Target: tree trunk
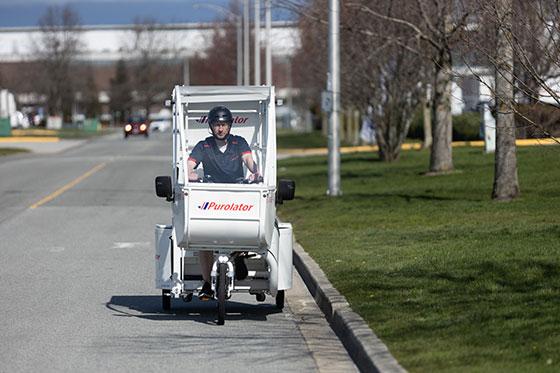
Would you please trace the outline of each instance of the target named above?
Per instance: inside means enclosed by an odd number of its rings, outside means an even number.
[[[430,165],[430,173],[443,173],[453,170],[452,151],[452,126],[451,103],[452,65],[451,52],[447,49],[443,49],[436,63],[436,79],[434,92],[432,109],[433,113],[432,117],[433,121],[432,133],[433,141],[431,150]]]
[[[511,40],[512,10],[512,0],[496,0],[496,8],[498,16],[498,29],[496,67],[496,96],[497,108],[496,133],[495,172],[492,198],[499,200],[510,200],[519,195],[519,187],[517,174],[514,113],[512,107],[514,100],[513,71],[513,48],[507,39]]]
[[[432,144],[432,116],[431,114],[432,110],[431,91],[431,87],[429,84],[426,88],[423,98],[422,97],[423,118],[424,140],[422,145],[422,149],[429,149]]]

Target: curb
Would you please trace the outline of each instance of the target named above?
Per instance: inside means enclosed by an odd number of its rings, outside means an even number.
[[[297,241],[294,245],[294,265],[321,310],[353,360],[361,372],[407,372],[391,354],[387,347],[374,333],[360,316],[352,310],[346,300],[332,285],[318,265],[305,251]]]

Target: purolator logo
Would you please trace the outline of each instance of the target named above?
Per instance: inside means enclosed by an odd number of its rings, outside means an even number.
[[[255,206],[241,203],[225,203],[207,202],[203,202],[198,208],[202,210],[226,211],[249,211]]]
[[[233,119],[233,124],[246,124],[249,118],[248,117],[234,116]],[[202,124],[207,124],[208,122],[208,118],[205,114],[195,121]]]

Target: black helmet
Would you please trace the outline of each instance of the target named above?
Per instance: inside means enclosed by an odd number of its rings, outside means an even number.
[[[233,117],[231,111],[227,108],[223,106],[216,106],[209,111],[208,116],[208,122],[210,126],[215,123],[228,123],[231,125],[233,121]]]

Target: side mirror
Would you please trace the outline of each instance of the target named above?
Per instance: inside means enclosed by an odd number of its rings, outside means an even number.
[[[173,104],[173,101],[170,99],[166,99],[164,102],[163,106],[169,108],[171,108]]]
[[[278,188],[276,197],[276,201],[278,204],[282,204],[284,200],[293,200],[295,195],[295,183],[293,180],[281,179],[278,183]]]
[[[167,176],[157,176],[155,180],[155,184],[156,194],[159,197],[165,197],[167,201],[172,201],[173,199],[173,194],[171,177]]]

